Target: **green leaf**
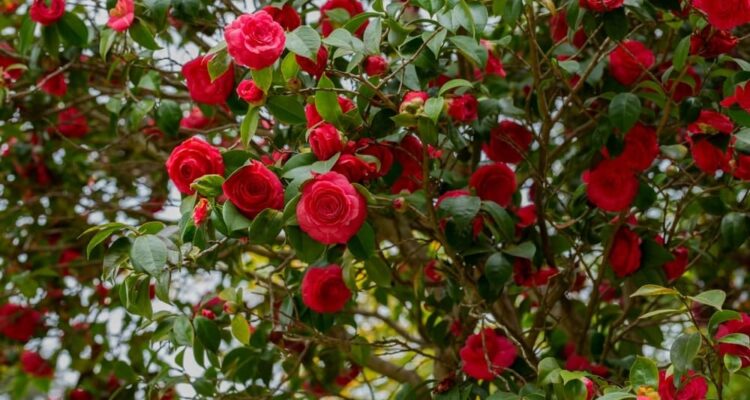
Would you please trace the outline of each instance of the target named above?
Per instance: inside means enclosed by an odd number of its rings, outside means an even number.
[[[639,98],[635,95],[631,93],[620,93],[612,99],[609,108],[609,117],[615,127],[620,129],[623,133],[629,131],[639,119],[641,112],[641,103]]]
[[[660,268],[667,262],[674,260],[674,257],[671,252],[651,238],[645,238],[641,246],[642,254],[642,258],[641,269],[647,269]]]
[[[321,39],[317,31],[306,25],[301,25],[293,31],[286,34],[286,48],[296,54],[314,61],[317,57],[318,52],[321,45]]]
[[[629,297],[637,297],[642,296],[646,297],[668,295],[680,295],[676,290],[656,285],[651,284],[647,284],[638,289],[635,293],[634,293]]]
[[[479,212],[481,205],[481,198],[474,196],[456,196],[458,197],[447,198],[441,201],[439,208],[439,214],[443,217],[449,217],[460,227],[468,226],[473,220]]]
[[[349,250],[358,260],[366,260],[373,256],[376,250],[375,233],[369,223],[365,222],[355,236],[351,238],[347,244]]]
[[[732,320],[737,320],[741,319],[741,314],[735,311],[731,310],[722,310],[722,311],[715,312],[709,320],[708,327],[709,334],[712,336],[715,334],[719,326],[723,323]]]
[[[312,263],[320,259],[327,247],[311,238],[297,226],[287,226],[285,229],[289,243],[295,251],[297,255],[303,262]]]
[[[548,357],[543,359],[539,362],[538,369],[538,376],[537,381],[540,385],[544,385],[555,384],[560,382],[560,373],[561,369],[558,363],[553,357]]]
[[[605,32],[607,36],[615,41],[619,41],[625,38],[629,31],[629,27],[628,20],[625,14],[625,10],[624,6],[603,14],[603,23]]]
[[[363,35],[363,39],[365,50],[368,54],[375,55],[380,54],[380,46],[382,34],[382,24],[380,18],[376,18],[371,20],[365,30]]]
[[[224,48],[219,51],[209,56],[210,58],[207,67],[210,78],[212,82],[226,73],[229,69],[231,65],[232,61],[231,57],[230,57],[226,48]]]
[[[491,201],[483,201],[481,206],[483,211],[490,215],[498,228],[500,233],[505,240],[513,240],[515,233],[515,224],[513,219],[507,211],[495,202]]]
[[[73,12],[66,12],[56,24],[60,33],[61,38],[64,42],[73,46],[84,47],[88,44],[89,31],[84,22]]]
[[[212,321],[206,318],[200,316],[195,318],[193,322],[195,329],[196,337],[206,349],[215,353],[218,351],[221,339],[221,333],[217,325]]]
[[[259,115],[260,107],[250,106],[247,113],[243,119],[240,128],[240,132],[241,142],[243,147],[247,148],[252,138],[257,130],[258,125],[260,118],[260,113]]]
[[[688,297],[692,300],[696,302],[710,306],[717,309],[717,310],[721,310],[725,300],[726,300],[726,293],[722,290],[710,290],[701,293],[693,297]]]
[[[674,68],[678,71],[682,71],[686,64],[690,49],[691,44],[690,40],[691,40],[690,34],[682,39],[680,41],[676,47],[674,53],[673,60],[673,64]]]
[[[644,357],[638,356],[630,369],[630,373],[629,377],[631,385],[636,388],[643,386],[647,386],[653,388],[658,388],[659,382],[659,373],[657,365],[654,361]]]
[[[252,223],[249,219],[239,212],[239,211],[230,201],[224,202],[222,213],[223,218],[228,230],[231,232],[246,229],[250,227]]]
[[[23,55],[27,54],[33,44],[34,40],[34,36],[36,25],[28,14],[23,17],[20,28],[18,34],[18,45],[17,47],[18,53]]]
[[[178,134],[179,127],[182,116],[182,111],[178,103],[172,100],[166,99],[162,99],[156,111],[156,123],[160,130],[162,130],[166,135],[175,136]]]
[[[187,317],[183,316],[179,316],[174,319],[172,330],[175,342],[179,345],[187,346],[191,346],[194,340],[194,333],[193,328],[190,321]]]
[[[232,333],[239,342],[245,345],[249,344],[250,334],[249,323],[243,315],[238,313],[234,317],[231,322],[231,329]]]
[[[750,129],[744,129],[735,134],[736,140],[734,146],[738,151],[743,153],[750,154]]]
[[[721,343],[736,345],[744,347],[750,347],[750,338],[748,335],[741,333],[731,333],[718,339],[718,342]]]
[[[155,42],[154,35],[151,30],[141,19],[136,19],[129,29],[129,33],[132,39],[139,44],[147,49],[152,50],[158,50],[162,48]]]
[[[727,369],[730,373],[735,373],[739,371],[742,367],[742,360],[738,356],[731,354],[725,354],[723,358],[724,364]]]
[[[623,392],[618,392],[620,391],[616,392],[611,392],[607,393],[604,395],[596,398],[596,400],[619,400],[632,399],[636,399],[637,396],[631,393]]]
[[[272,66],[259,70],[251,70],[252,79],[255,83],[264,93],[268,93],[269,90],[272,85],[273,77],[273,67]]]
[[[684,333],[675,340],[670,350],[670,359],[676,371],[682,374],[690,369],[692,361],[697,355],[701,346],[701,336],[697,333],[687,334],[689,333]]]
[[[486,48],[478,44],[477,40],[471,37],[461,35],[450,37],[449,40],[462,54],[475,64],[481,68],[485,67],[488,57],[488,52]]]
[[[252,243],[263,244],[273,244],[282,228],[284,223],[283,214],[281,211],[272,209],[265,209],[255,217],[250,227],[249,234],[249,238]]]
[[[380,258],[376,254],[365,261],[364,265],[369,279],[377,285],[381,287],[387,288],[391,286],[391,268]]]
[[[536,252],[536,248],[533,242],[527,241],[516,245],[512,245],[503,250],[504,253],[520,258],[531,259],[533,258]]]
[[[747,239],[750,234],[750,229],[746,215],[736,212],[732,212],[725,215],[722,220],[720,228],[721,236],[721,243],[724,250],[734,250],[741,246]]]
[[[268,110],[277,120],[283,123],[291,125],[301,124],[305,124],[306,120],[303,106],[302,105],[295,96],[270,96],[265,104]]]
[[[486,260],[484,274],[493,289],[498,290],[502,289],[510,280],[513,273],[513,264],[501,253],[494,253]]]
[[[205,197],[214,198],[219,196],[223,193],[222,186],[225,180],[222,175],[210,174],[208,175],[204,175],[194,181],[190,186],[193,189],[199,194]]]
[[[166,265],[167,261],[167,249],[166,245],[162,239],[154,235],[149,235],[138,236],[134,242],[130,252],[131,261],[136,269],[142,271],[146,272],[152,276],[158,276]]]
[[[459,88],[472,88],[473,84],[467,80],[461,79],[453,79],[443,84],[439,91],[437,95],[441,96],[447,92],[454,89]]]
[[[338,118],[342,112],[338,102],[338,98],[335,92],[328,90],[317,90],[315,94],[315,107],[322,118],[326,121],[334,124],[338,122]],[[330,79],[325,75],[320,78],[318,85],[318,89],[332,89],[334,86]]]
[[[444,99],[441,97],[430,97],[426,102],[424,106],[424,113],[434,122],[432,123],[437,123],[442,112],[444,107]]]

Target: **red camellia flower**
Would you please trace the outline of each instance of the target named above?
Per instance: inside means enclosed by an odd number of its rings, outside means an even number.
[[[360,14],[364,12],[364,8],[360,2],[356,0],[328,0],[320,7],[321,23],[321,29],[324,36],[328,36],[334,29],[339,27],[334,25],[327,14],[327,11],[337,9],[343,9],[348,13],[350,18]],[[356,33],[357,37],[362,35],[367,26],[367,22],[365,22],[357,29]]]
[[[418,114],[424,107],[424,103],[428,100],[429,96],[426,92],[418,91],[412,91],[406,93],[398,110],[402,113]]]
[[[641,262],[641,252],[640,248],[641,242],[641,238],[629,228],[623,225],[615,234],[608,259],[610,265],[618,277],[623,278],[634,273],[640,268]]]
[[[691,44],[690,53],[694,55],[699,55],[708,58],[714,58],[732,51],[738,43],[738,38],[732,35],[730,31],[712,29],[709,25],[698,33],[694,33],[691,37]]]
[[[30,351],[24,350],[20,357],[22,368],[24,372],[32,376],[42,378],[51,378],[54,373],[52,366],[43,358],[38,353]]]
[[[295,55],[295,59],[302,70],[315,77],[318,78],[322,76],[326,68],[328,59],[328,52],[325,46],[321,46],[318,51],[315,61],[305,57],[299,55]]]
[[[501,206],[505,207],[509,205],[516,190],[516,179],[515,174],[505,163],[493,163],[495,164],[486,165],[479,168],[471,175],[469,182],[469,186],[475,190],[477,195],[483,200],[493,201]]]
[[[523,126],[515,122],[508,120],[504,120],[496,127],[491,130],[489,143],[483,144],[483,149],[490,160],[498,162],[503,162],[516,164],[523,160],[523,154],[527,152],[533,140],[533,134]]]
[[[65,11],[65,0],[34,0],[29,10],[29,15],[32,20],[45,26],[53,24],[61,18]]]
[[[592,11],[599,12],[608,12],[614,10],[623,6],[625,0],[579,0],[580,7],[588,9]]]
[[[735,93],[731,96],[724,99],[721,103],[722,106],[728,108],[736,104],[746,111],[750,112],[750,84],[745,84],[743,85],[738,85],[735,89]]]
[[[394,195],[403,191],[413,192],[421,188],[423,176],[422,165],[424,147],[421,141],[415,135],[406,135],[394,150],[394,157],[396,161],[401,167],[402,171],[400,176],[391,187],[391,191]]]
[[[516,225],[520,228],[525,228],[534,225],[537,221],[536,206],[533,204],[531,204],[526,206],[519,208],[515,213],[519,220]]]
[[[268,5],[261,10],[267,13],[280,25],[287,31],[292,31],[301,25],[301,18],[297,12],[290,3],[286,3],[280,8]]]
[[[228,52],[238,64],[254,70],[259,70],[273,65],[284,51],[286,38],[283,27],[274,20],[272,16],[266,12],[260,11],[253,14],[245,14],[240,16],[227,27],[224,32]]]
[[[122,32],[128,29],[132,24],[134,20],[134,4],[133,0],[118,0],[114,8],[109,11],[110,16],[107,25],[115,31]]]
[[[582,382],[583,381],[586,388],[587,392],[586,400],[593,400],[596,394],[596,386],[592,380],[586,377],[581,378]]]
[[[337,161],[332,170],[346,177],[349,182],[358,183],[373,175],[376,169],[376,166],[368,163],[355,155],[349,154],[342,154]]]
[[[550,18],[550,34],[555,43],[558,43],[567,40],[569,27],[567,20],[567,15],[564,10],[560,10]],[[587,37],[582,27],[575,32],[572,45],[579,48],[585,44]]]
[[[665,87],[667,93],[671,93],[671,99],[678,103],[690,96],[694,96],[701,92],[702,82],[700,75],[697,74],[694,68],[688,66],[687,71],[687,76],[683,77],[683,79],[677,82],[671,78],[666,82]],[[671,63],[665,63],[659,68],[660,73],[664,73],[667,69],[671,67]]]
[[[37,83],[42,91],[50,95],[60,97],[64,96],[67,91],[67,85],[64,74],[60,73],[53,73],[41,78]]]
[[[199,56],[199,57],[185,64],[182,69],[182,73],[186,80],[186,83],[190,96],[194,101],[207,104],[223,104],[231,92],[234,86],[234,69],[231,65],[226,72],[212,81],[208,71],[208,64],[213,56]]]
[[[750,155],[738,153],[733,161],[732,175],[736,178],[747,181],[750,181]]]
[[[384,75],[388,70],[389,66],[387,60],[383,56],[377,55],[372,55],[365,58],[363,62],[363,67],[367,75],[375,77]]]
[[[236,91],[238,96],[243,100],[254,106],[262,105],[265,101],[265,93],[256,85],[254,81],[250,80],[243,80],[237,87]]]
[[[367,214],[367,206],[364,198],[349,182],[346,177],[336,172],[330,172],[317,176],[303,185],[300,201],[296,209],[296,213],[300,228],[316,241],[327,244],[347,243],[359,230],[366,220]]]
[[[453,120],[462,123],[470,123],[477,119],[478,113],[478,103],[475,97],[470,94],[464,94],[462,95],[453,97],[448,100],[448,107],[447,111]]]
[[[343,149],[343,144],[338,130],[332,124],[326,123],[321,123],[310,131],[308,138],[312,151],[319,160],[327,160],[337,153],[341,152]]]
[[[193,137],[183,142],[174,149],[166,162],[167,171],[170,178],[181,193],[190,195],[196,191],[189,186],[197,179],[205,175],[212,174],[224,175],[224,164],[220,151],[205,141],[196,137]]]
[[[22,342],[27,342],[32,338],[34,334],[42,325],[42,314],[35,310],[30,308],[15,304],[9,303],[0,306],[0,334],[8,338]]]
[[[393,152],[389,146],[377,142],[368,138],[361,138],[356,144],[356,153],[375,158],[378,161],[373,170],[374,178],[385,176],[391,169],[393,164],[394,158]]]
[[[734,333],[739,333],[747,335],[750,335],[750,316],[745,313],[741,313],[741,319],[731,320],[723,323],[719,326],[715,335],[716,340]],[[725,343],[718,343],[718,350],[721,355],[729,354],[734,355],[740,358],[742,363],[743,368],[750,366],[750,348],[740,345]]]
[[[235,171],[222,185],[223,192],[232,203],[246,216],[251,219],[265,209],[269,208],[279,210],[283,209],[284,201],[284,193],[282,184],[278,177],[260,161],[252,161],[251,163]]]
[[[692,134],[714,134],[718,133],[729,134],[733,132],[734,128],[734,124],[729,117],[718,112],[710,110],[702,110],[697,120],[688,126],[688,132]]]
[[[437,271],[437,260],[430,260],[425,266],[423,272],[425,277],[427,281],[434,283],[438,283],[442,282],[443,278],[439,271]]]
[[[585,371],[602,377],[606,377],[609,373],[608,369],[604,366],[599,364],[592,363],[589,359],[582,355],[575,353],[570,353],[566,358],[565,369],[571,371]]]
[[[460,354],[463,364],[462,368],[465,373],[475,379],[492,380],[497,375],[501,373],[515,362],[517,355],[517,350],[514,344],[508,338],[498,335],[492,328],[485,328],[479,333],[470,335],[460,352]]]
[[[307,122],[307,127],[310,128],[323,121],[314,104],[308,104],[305,108],[305,114]],[[348,113],[356,108],[354,104],[350,99],[345,97],[339,96],[337,100],[343,114]]]
[[[558,270],[554,267],[545,266],[537,269],[532,265],[531,260],[520,258],[516,258],[513,265],[514,269],[513,276],[514,281],[517,285],[525,287],[536,287],[546,285],[549,281],[550,278],[558,274]]]
[[[318,313],[336,313],[342,310],[347,302],[350,300],[352,294],[343,281],[341,266],[334,264],[323,267],[309,267],[302,280],[300,288],[303,302],[310,309]]]
[[[672,253],[674,260],[669,261],[664,264],[663,268],[667,277],[668,281],[673,281],[681,277],[685,272],[688,266],[689,262],[689,252],[687,248],[683,246],[679,246],[681,247],[676,248]]]
[[[488,57],[486,66],[484,72],[486,76],[491,76],[506,77],[507,74],[502,63],[502,60],[495,54],[495,50],[493,44],[485,39],[480,40],[480,44],[487,49],[488,53]]]
[[[693,0],[693,7],[705,13],[709,23],[716,28],[722,30],[730,30],[738,26],[748,23],[750,20],[750,1],[746,0],[723,0],[719,1],[713,0]]]
[[[587,196],[592,203],[603,210],[612,212],[616,212],[624,210],[630,207],[637,194],[639,185],[638,180],[633,170],[624,165],[619,159],[608,159],[600,162],[596,167],[584,174],[583,180],[587,183]]]
[[[691,150],[691,154],[697,167],[702,171],[713,176],[717,171],[728,169],[728,154],[720,148],[715,145],[709,140],[708,136],[702,135],[700,137],[692,139]]]
[[[204,224],[207,220],[210,214],[209,201],[205,198],[201,198],[197,203],[194,208],[193,213],[193,221],[196,226],[200,226]]]
[[[655,64],[655,57],[652,51],[647,48],[643,43],[632,40],[621,42],[621,44],[609,55],[610,71],[612,75],[617,81],[626,86],[636,83],[643,74]]]
[[[94,396],[89,392],[81,388],[75,388],[70,392],[69,396],[69,400],[94,400]]]
[[[694,371],[689,371],[687,375],[682,377],[679,389],[675,387],[674,379],[673,375],[667,376],[665,371],[659,371],[659,384],[658,393],[662,400],[705,400],[708,389],[707,383],[704,377],[696,375]]]
[[[182,118],[180,122],[180,127],[189,129],[198,130],[205,128],[211,124],[212,119],[205,116],[202,111],[199,107],[193,107],[188,115]]]
[[[55,128],[61,135],[71,138],[81,138],[88,134],[89,130],[89,125],[84,115],[76,108],[70,107],[63,110],[58,113],[58,122]]]
[[[623,166],[637,172],[646,171],[660,152],[655,129],[646,126],[638,122],[626,135],[624,142],[624,147],[622,152],[618,157]]]

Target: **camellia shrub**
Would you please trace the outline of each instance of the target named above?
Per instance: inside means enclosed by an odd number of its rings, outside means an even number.
[[[0,397],[14,399],[299,399],[303,398],[485,400],[689,400],[750,398],[750,297],[748,293],[750,185],[750,0],[348,0],[255,2],[231,0],[0,0]]]

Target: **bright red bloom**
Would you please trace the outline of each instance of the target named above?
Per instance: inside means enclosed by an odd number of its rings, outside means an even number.
[[[303,302],[310,309],[318,313],[336,313],[342,310],[352,295],[343,280],[341,266],[334,264],[323,267],[309,267],[302,280],[300,288]]]
[[[0,334],[10,339],[16,340],[24,343],[29,341],[37,330],[42,327],[42,314],[35,310],[27,307],[10,303],[0,306]]]
[[[745,313],[741,313],[741,318],[736,320],[731,320],[720,324],[715,335],[715,339],[719,339],[730,334],[737,333],[748,335],[750,335],[750,316]],[[743,346],[734,344],[722,343],[718,343],[718,350],[721,355],[730,354],[734,355],[740,358],[743,368],[750,366],[750,348]]]
[[[689,262],[689,252],[687,248],[683,246],[680,246],[673,251],[672,254],[675,257],[674,260],[669,261],[664,264],[663,268],[666,274],[668,281],[673,281],[680,278],[684,274],[687,269]]]
[[[331,170],[339,173],[346,177],[349,182],[354,183],[358,183],[373,175],[376,170],[376,165],[368,163],[362,159],[352,154],[342,154],[339,158],[334,166]]]
[[[371,55],[366,58],[363,62],[363,67],[367,75],[375,77],[384,75],[388,70],[389,66],[387,60],[383,56],[377,55]]]
[[[180,122],[180,126],[188,129],[199,130],[205,128],[211,124],[212,119],[205,116],[202,111],[199,107],[193,107],[188,115],[182,118]]]
[[[728,154],[720,148],[713,144],[706,135],[700,135],[700,137],[693,137],[691,140],[691,154],[697,167],[702,171],[712,176],[719,170],[728,170]]]
[[[625,165],[618,159],[608,159],[600,162],[596,167],[584,174],[583,180],[587,183],[587,196],[592,203],[603,210],[613,212],[618,212],[626,209],[630,207],[637,194],[639,186],[639,182],[632,169]]]
[[[307,104],[305,108],[305,114],[307,121],[307,127],[310,128],[323,121],[314,104]],[[350,99],[345,97],[340,96],[337,98],[342,113],[345,114],[355,109],[356,107],[354,103]]]
[[[193,220],[195,225],[200,226],[204,224],[207,220],[210,214],[209,201],[205,198],[201,198],[197,203],[194,208],[193,213]]]
[[[343,143],[339,132],[333,124],[326,123],[322,123],[311,129],[308,137],[308,141],[312,151],[319,160],[327,160],[343,150]]]
[[[447,111],[453,120],[462,123],[470,123],[477,119],[478,115],[478,102],[474,96],[469,93],[447,99],[448,107]]]
[[[336,172],[330,172],[317,176],[303,185],[301,198],[296,210],[296,213],[300,228],[316,241],[327,244],[347,243],[359,230],[367,218],[367,208],[365,199],[349,182],[346,177]]]
[[[254,70],[261,70],[274,64],[279,58],[284,50],[286,38],[284,30],[280,24],[275,21],[271,15],[266,12],[260,11],[253,14],[244,14],[240,16],[225,28],[224,37],[227,43],[227,50],[229,54],[238,64]]]
[[[326,68],[328,59],[328,52],[325,46],[321,46],[318,51],[315,61],[305,57],[299,55],[295,55],[295,59],[302,70],[315,77],[318,78],[322,76]]]
[[[536,224],[537,220],[536,207],[534,204],[531,204],[526,206],[519,208],[515,213],[519,220],[516,225],[520,228],[525,228]]]
[[[190,96],[194,101],[207,104],[223,104],[231,92],[234,86],[234,69],[231,65],[226,72],[212,81],[208,71],[208,64],[213,56],[200,56],[195,59],[185,64],[182,69],[182,73],[186,80],[186,83]]]
[[[222,188],[225,195],[237,208],[242,214],[251,219],[267,208],[279,210],[283,209],[284,203],[284,191],[280,179],[262,163],[255,160],[235,171],[223,184]]]
[[[505,70],[501,59],[495,54],[494,47],[491,42],[483,39],[479,43],[488,50],[488,57],[486,66],[484,72],[486,76],[496,76],[504,78],[508,75]]]
[[[750,0],[693,0],[693,7],[705,13],[709,23],[716,28],[722,30],[730,30],[738,26],[748,23],[750,20]]]
[[[736,178],[747,181],[750,181],[750,155],[738,153],[736,156],[732,170],[732,175]]]
[[[642,239],[636,233],[626,226],[622,226],[615,234],[608,259],[610,265],[618,277],[623,278],[632,274],[640,268],[641,264],[641,252],[640,248]]]
[[[265,101],[265,93],[256,85],[254,81],[250,80],[243,80],[237,87],[236,91],[238,96],[243,100],[250,104],[254,106],[262,105]]]
[[[110,16],[107,25],[115,31],[122,32],[128,29],[132,24],[134,20],[134,4],[133,0],[118,0],[114,8],[109,11]]]
[[[712,29],[709,25],[698,33],[694,33],[691,37],[691,44],[690,53],[694,55],[699,55],[708,58],[714,58],[733,51],[738,43],[738,38],[732,35],[730,31]]]
[[[731,96],[724,99],[721,103],[722,106],[728,108],[735,104],[739,105],[743,110],[750,112],[750,84],[746,84],[742,85],[738,85],[735,89],[735,93]]]
[[[70,392],[69,396],[69,400],[94,400],[94,399],[93,395],[89,392],[81,388],[75,388]]]
[[[624,147],[622,152],[618,157],[623,166],[637,172],[642,172],[649,168],[660,152],[655,129],[646,126],[638,122],[627,134],[624,141]]]
[[[424,275],[427,281],[434,283],[438,283],[442,282],[443,278],[440,272],[438,272],[436,268],[437,266],[437,260],[431,260],[425,265],[424,270]]]
[[[65,0],[49,0],[49,6],[47,3],[48,0],[34,0],[29,10],[29,15],[32,20],[45,26],[50,25],[58,21],[62,17],[65,12]]]
[[[528,150],[533,140],[533,134],[523,126],[513,121],[508,120],[504,120],[496,127],[491,130],[489,143],[483,144],[483,149],[490,160],[498,162],[503,162],[516,164],[522,161],[524,155]]]
[[[469,336],[464,346],[460,351],[460,356],[463,363],[462,369],[468,375],[475,379],[492,380],[495,376],[500,374],[514,363],[517,357],[517,350],[514,344],[508,338],[498,335],[492,328],[485,328],[479,333]]]
[[[729,117],[718,112],[710,110],[702,110],[698,119],[688,126],[688,132],[692,134],[717,134],[715,133],[731,134],[734,130],[734,124]]]
[[[531,260],[520,258],[516,258],[513,265],[514,269],[513,276],[514,281],[517,285],[525,287],[536,287],[546,285],[553,276],[557,275],[559,271],[553,267],[545,266],[537,269],[532,265]]]
[[[195,180],[205,175],[213,174],[224,175],[224,163],[220,151],[205,141],[196,137],[193,137],[183,142],[174,149],[166,162],[166,167],[170,178],[181,193],[186,194],[192,194],[196,191],[190,187]]]
[[[327,0],[320,8],[321,21],[320,24],[323,35],[327,37],[337,26],[336,27],[327,14],[327,11],[337,9],[343,9],[348,13],[350,18],[360,14],[364,12],[364,8],[360,2],[356,0]],[[355,33],[356,35],[361,37],[369,23],[365,22],[359,27]]]
[[[567,20],[567,15],[564,10],[560,10],[550,18],[550,33],[553,40],[556,43],[567,40],[569,27]],[[582,27],[575,32],[572,45],[578,48],[582,47],[588,39],[585,32]]]
[[[655,64],[655,54],[642,43],[634,40],[629,40],[621,43],[609,56],[611,74],[617,81],[626,86],[636,83],[643,74]]]
[[[301,18],[297,12],[290,3],[286,3],[280,8],[268,5],[261,10],[267,13],[287,31],[292,31],[301,25]]]
[[[704,377],[696,375],[693,371],[689,371],[687,375],[682,377],[679,390],[675,386],[673,375],[667,376],[665,371],[659,371],[659,386],[658,390],[661,400],[705,400],[708,389],[707,383]]]
[[[486,165],[479,168],[471,175],[469,182],[469,186],[475,190],[477,195],[483,200],[493,201],[504,207],[508,206],[511,202],[513,194],[516,192],[516,179],[515,174],[506,164],[500,163],[493,163],[495,164]]]
[[[89,130],[89,126],[85,117],[77,108],[70,107],[63,110],[58,113],[58,123],[55,130],[64,136],[71,138],[81,138],[88,134]]]
[[[32,376],[40,378],[51,378],[54,373],[52,366],[43,358],[39,354],[35,352],[24,350],[20,358],[22,369],[24,372]]]
[[[41,78],[37,83],[42,91],[50,95],[60,97],[64,96],[67,91],[67,85],[64,74],[60,73],[54,73]]]
[[[612,11],[623,6],[625,0],[579,0],[580,7],[588,9],[592,11],[599,12],[607,12]]]
[[[394,158],[393,152],[389,146],[377,142],[368,138],[362,138],[356,144],[356,153],[378,159],[373,170],[373,178],[385,176],[391,169],[393,164]]]
[[[573,352],[567,356],[565,365],[565,369],[571,371],[585,371],[602,377],[606,377],[609,373],[608,369],[602,365],[593,363],[586,357]]]

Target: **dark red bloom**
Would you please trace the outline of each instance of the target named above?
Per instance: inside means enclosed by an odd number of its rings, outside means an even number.
[[[479,333],[469,336],[464,346],[460,351],[460,356],[463,363],[462,369],[468,375],[476,379],[491,380],[513,364],[517,356],[517,350],[514,344],[508,338],[498,335],[492,328],[485,328]]]
[[[318,78],[322,76],[326,68],[328,59],[328,52],[324,45],[319,48],[319,49],[315,60],[310,59],[299,55],[295,55],[295,59],[302,70],[315,77]]]
[[[58,113],[58,125],[55,127],[58,132],[64,136],[71,138],[81,138],[88,134],[89,130],[89,126],[85,117],[77,108],[69,107]]]
[[[708,389],[708,386],[705,378],[696,374],[691,369],[687,375],[682,377],[681,381],[680,388],[675,387],[674,376],[672,375],[667,376],[665,371],[659,371],[659,386],[658,390],[661,400],[705,400]]]
[[[610,265],[618,277],[623,278],[636,272],[641,267],[641,239],[636,233],[626,226],[622,226],[615,234],[608,259]]]
[[[39,354],[35,352],[24,350],[20,358],[22,369],[24,372],[32,376],[42,378],[51,378],[54,373],[53,367],[43,358]]]
[[[614,10],[623,6],[625,0],[579,0],[580,7],[588,9],[592,11],[603,13],[604,12],[608,12]]]
[[[29,10],[29,15],[32,20],[45,26],[50,25],[56,22],[62,17],[65,12],[65,0],[34,0]]]
[[[711,27],[707,26],[698,33],[694,33],[691,37],[691,44],[690,53],[694,55],[699,55],[708,58],[714,58],[720,55],[728,53],[734,50],[738,43],[738,38],[732,35],[730,31],[712,29]]]
[[[730,334],[737,333],[748,335],[750,335],[750,316],[745,313],[741,313],[741,318],[736,320],[731,320],[720,324],[715,335],[715,339],[720,339]],[[750,366],[750,348],[743,346],[734,344],[722,343],[718,343],[718,350],[721,355],[730,354],[739,357],[742,363],[743,368]]]
[[[587,183],[587,196],[592,203],[603,210],[612,212],[616,212],[624,210],[630,207],[637,194],[639,185],[638,180],[632,169],[617,159],[608,159],[600,162],[596,167],[584,174],[583,180]]]
[[[672,254],[675,257],[674,260],[669,261],[664,264],[663,268],[667,277],[668,281],[673,281],[681,277],[685,272],[688,266],[689,262],[689,252],[687,248],[683,246],[680,246],[673,251]]]
[[[624,142],[624,147],[622,152],[618,157],[623,166],[637,172],[642,172],[649,168],[659,153],[659,147],[655,129],[644,125],[638,122],[626,135]]]
[[[654,65],[655,61],[655,54],[641,42],[630,40],[621,43],[609,56],[611,74],[617,81],[626,86],[636,83],[642,75],[645,75],[646,71]]]
[[[222,185],[222,189],[227,198],[247,217],[252,219],[265,209],[271,209],[282,210],[284,205],[284,191],[280,179],[260,161],[253,161],[234,172]]]
[[[384,75],[388,70],[389,66],[387,60],[383,56],[377,55],[371,55],[366,58],[363,62],[363,67],[367,75],[375,77]]]
[[[470,123],[477,119],[478,113],[478,103],[475,97],[470,94],[465,94],[453,97],[448,99],[448,107],[447,111],[448,113],[454,121],[462,123]]]
[[[351,297],[351,293],[345,284],[342,277],[342,270],[340,266],[333,264],[323,267],[309,267],[303,278],[301,285],[301,289],[303,303],[309,308],[318,313],[336,313],[342,310]]]
[[[42,327],[42,314],[35,310],[27,307],[10,303],[0,306],[0,334],[14,340],[20,341],[25,343],[31,339],[36,331]]]
[[[364,8],[360,2],[356,0],[328,0],[320,7],[321,21],[321,29],[324,36],[328,36],[334,29],[340,27],[334,25],[335,23],[331,21],[329,16],[327,15],[327,11],[337,9],[343,9],[348,13],[350,18],[360,14],[364,12]],[[368,24],[365,22],[357,29],[356,34],[357,36],[361,36],[364,32]]]
[[[724,99],[721,103],[722,106],[728,108],[735,104],[739,105],[743,110],[750,112],[750,84],[745,84],[736,86],[735,93],[731,96]]]
[[[270,5],[263,8],[262,11],[270,14],[273,19],[287,31],[292,31],[301,25],[301,19],[298,13],[290,3],[286,3],[280,8]]]
[[[50,95],[60,97],[64,95],[67,91],[67,85],[64,74],[60,73],[54,73],[41,78],[38,82],[41,90]]]
[[[693,7],[705,13],[709,23],[716,28],[722,30],[730,30],[738,26],[748,23],[750,20],[750,0],[693,0]]]
[[[498,162],[503,162],[516,164],[523,160],[524,155],[528,150],[533,140],[533,134],[523,126],[513,121],[508,120],[504,120],[496,127],[491,130],[489,143],[483,144],[483,149],[489,159]]]

